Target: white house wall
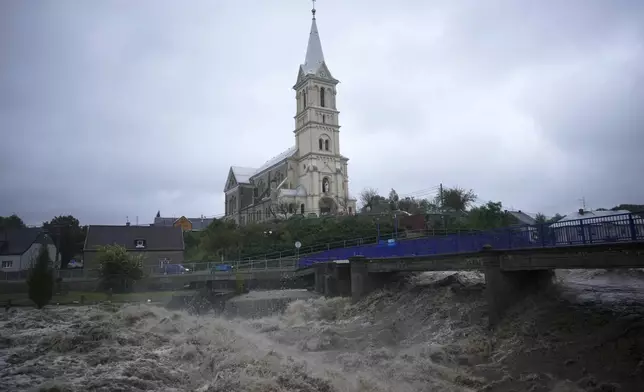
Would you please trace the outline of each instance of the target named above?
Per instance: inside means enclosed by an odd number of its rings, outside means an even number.
[[[15,271],[19,271],[20,269],[20,256],[18,255],[0,255],[0,267],[2,266],[2,262],[5,261],[12,261],[12,266],[8,268],[0,268],[0,271],[6,272]]]

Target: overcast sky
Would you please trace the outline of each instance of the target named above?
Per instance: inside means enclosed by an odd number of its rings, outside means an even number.
[[[440,183],[474,189],[482,201],[499,200],[506,206],[531,212],[564,213],[578,209],[583,196],[589,208],[610,207],[620,203],[644,203],[644,1],[595,0],[563,1],[319,0],[317,19],[326,61],[333,75],[342,82],[338,87],[342,153],[349,158],[350,192],[356,197],[364,187],[419,196]],[[35,1],[3,0],[0,5],[0,215],[19,214],[27,223],[37,224],[59,214],[73,214],[84,224],[122,224],[127,219],[151,222],[158,209],[165,216],[211,216],[223,213],[223,188],[230,165],[255,167],[294,144],[294,90],[298,67],[304,59],[311,20],[311,3],[305,0],[86,1],[82,0]]]

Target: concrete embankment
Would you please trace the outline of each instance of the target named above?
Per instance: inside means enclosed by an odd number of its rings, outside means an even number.
[[[299,289],[292,290],[261,290],[248,292],[240,295],[232,291],[221,291],[211,292],[204,290],[195,294],[185,295],[177,294],[164,304],[167,309],[185,309],[197,313],[203,313],[211,311],[230,317],[241,317],[250,318],[267,316],[273,314],[283,312],[292,301],[303,299],[317,298],[322,295],[307,290]]]
[[[320,297],[322,295],[305,290],[268,290],[266,291],[254,291],[228,299],[225,303],[224,310],[224,315],[232,317],[243,317],[247,318],[262,317],[277,313],[283,312],[291,302],[302,299],[302,300]]]

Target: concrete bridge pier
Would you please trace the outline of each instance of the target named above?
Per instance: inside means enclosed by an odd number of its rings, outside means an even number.
[[[349,296],[351,293],[351,279],[350,264],[346,263],[337,263],[332,262],[328,263],[320,263],[315,266],[315,291],[329,297],[340,296]]]
[[[350,258],[350,282],[351,296],[353,301],[356,302],[365,296],[376,290],[384,287],[391,279],[393,273],[387,272],[370,273],[368,270],[368,260],[363,256],[355,256]]]
[[[492,263],[485,266],[484,272],[486,284],[485,293],[488,306],[488,312],[489,324],[492,328],[498,324],[508,309],[525,298],[529,294],[537,292],[547,287],[553,282],[554,271],[550,270],[503,271],[498,263]]]

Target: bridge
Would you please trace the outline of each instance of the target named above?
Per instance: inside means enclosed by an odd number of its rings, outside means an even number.
[[[500,319],[504,311],[523,295],[548,283],[553,269],[598,268],[644,268],[644,220],[638,214],[622,214],[606,217],[592,218],[548,224],[518,226],[488,231],[458,233],[446,236],[429,236],[411,239],[391,239],[371,244],[345,248],[331,249],[305,257],[264,260],[184,264],[190,271],[184,274],[165,274],[156,268],[145,270],[147,282],[163,284],[202,284],[214,288],[229,288],[241,279],[251,288],[287,288],[313,286],[317,292],[328,296],[345,295],[357,300],[390,280],[393,274],[404,272],[466,270],[479,270],[485,273],[487,296],[490,307],[490,320],[493,324]],[[62,270],[57,272],[66,282],[97,280],[97,271]]]

